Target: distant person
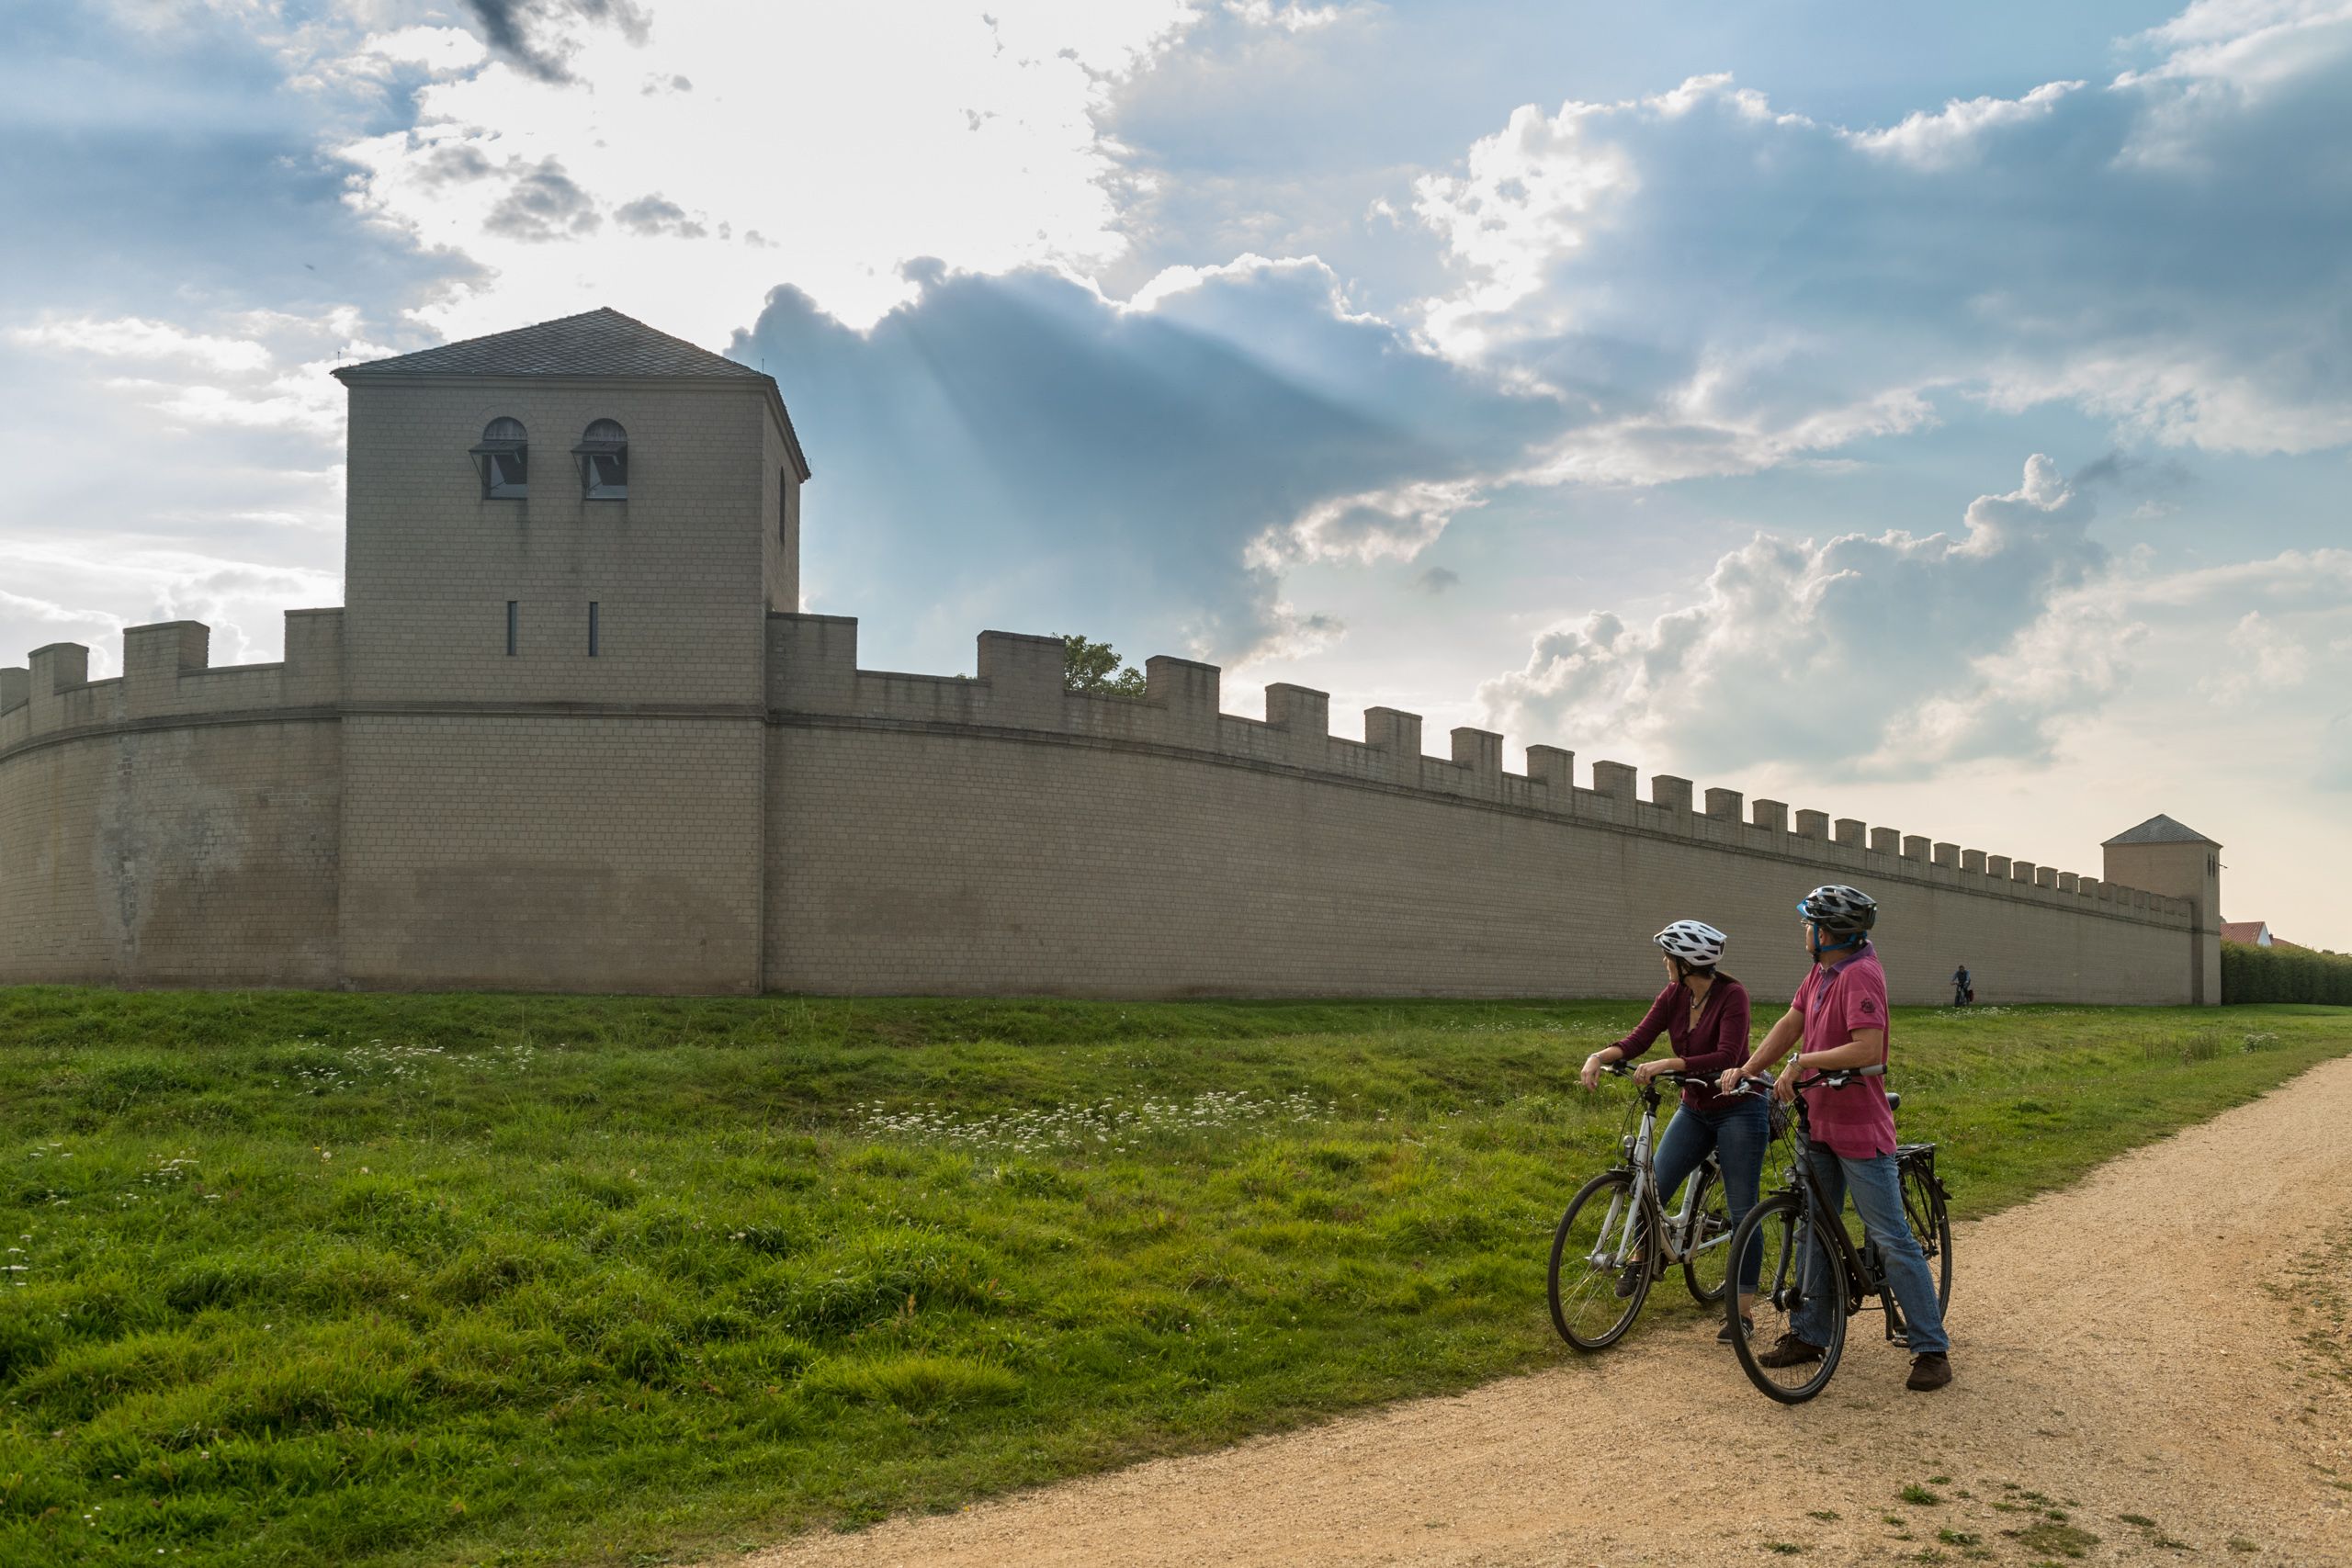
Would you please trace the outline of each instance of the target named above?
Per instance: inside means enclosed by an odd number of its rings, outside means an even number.
[[[1880,1248],[1890,1289],[1906,1319],[1913,1359],[1906,1387],[1919,1392],[1939,1388],[1950,1382],[1949,1346],[1933,1278],[1906,1220],[1901,1195],[1894,1121],[1882,1077],[1859,1079],[1847,1088],[1805,1089],[1811,1135],[1808,1151],[1813,1179],[1834,1214],[1840,1212],[1849,1192],[1867,1235]],[[1746,1064],[1725,1070],[1719,1086],[1728,1092],[1741,1078],[1770,1067],[1803,1040],[1798,1055],[1775,1085],[1775,1096],[1787,1100],[1806,1074],[1885,1065],[1889,1057],[1887,990],[1884,973],[1868,933],[1876,922],[1875,901],[1851,886],[1828,884],[1800,900],[1806,948],[1814,964],[1785,1014]],[[1808,1305],[1800,1303],[1788,1331],[1757,1359],[1767,1367],[1795,1367],[1821,1359],[1827,1330]],[[1802,1278],[1823,1267],[1823,1259],[1801,1258]]]
[[[1972,979],[1968,969],[1963,963],[1956,969],[1952,977],[1954,991],[1953,1007],[1958,1008],[1964,1007],[1973,1003],[1973,991]]]
[[[1588,1056],[1579,1076],[1586,1090],[1595,1089],[1603,1067],[1644,1055],[1662,1031],[1668,1036],[1676,1054],[1643,1063],[1634,1074],[1644,1084],[1664,1072],[1716,1075],[1746,1059],[1749,1044],[1750,1002],[1744,985],[1716,968],[1729,941],[1724,933],[1701,921],[1675,920],[1651,940],[1662,952],[1668,982],[1631,1033]],[[1702,1084],[1685,1084],[1679,1107],[1660,1140],[1653,1160],[1660,1210],[1668,1213],[1682,1183],[1714,1152],[1723,1174],[1728,1212],[1734,1227],[1756,1203],[1770,1133],[1770,1108],[1757,1094],[1712,1092]],[[1742,1322],[1751,1320],[1761,1258],[1759,1253],[1747,1260],[1739,1284]],[[1639,1286],[1640,1247],[1617,1292],[1623,1297]],[[1718,1339],[1729,1344],[1732,1331],[1727,1322]]]

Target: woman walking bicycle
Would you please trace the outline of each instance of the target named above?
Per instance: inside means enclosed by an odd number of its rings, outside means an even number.
[[[1579,1076],[1586,1090],[1594,1089],[1604,1068],[1644,1056],[1662,1032],[1668,1035],[1675,1054],[1642,1063],[1633,1072],[1643,1086],[1662,1074],[1688,1075],[1702,1081],[1683,1083],[1680,1106],[1660,1140],[1654,1160],[1659,1210],[1666,1211],[1680,1186],[1713,1154],[1723,1172],[1729,1222],[1734,1227],[1757,1201],[1766,1145],[1770,1139],[1769,1109],[1763,1099],[1730,1088],[1719,1093],[1703,1081],[1745,1061],[1749,1045],[1750,1005],[1745,987],[1717,968],[1729,939],[1723,932],[1698,920],[1673,921],[1651,940],[1661,951],[1668,980],[1639,1024],[1621,1040],[1590,1055]],[[1759,1259],[1752,1256],[1741,1265],[1737,1284],[1741,1321],[1751,1320]],[[1615,1290],[1621,1300],[1639,1288],[1649,1254],[1636,1244]],[[1720,1339],[1728,1344],[1733,1331],[1728,1317]]]

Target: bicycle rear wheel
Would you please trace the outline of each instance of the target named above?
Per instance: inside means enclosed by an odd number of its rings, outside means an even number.
[[[1730,1221],[1724,1187],[1711,1159],[1689,1179],[1699,1185],[1692,1206],[1693,1218],[1691,1235],[1686,1238],[1682,1269],[1688,1290],[1702,1305],[1711,1306],[1722,1302],[1728,1275]]]
[[[1936,1280],[1939,1308],[1948,1307],[1952,1274],[1951,1233],[1944,1198],[1924,1171],[1907,1164],[1902,1172],[1901,1191],[1906,1221]]]
[[[1744,1372],[1760,1392],[1784,1404],[1800,1404],[1816,1395],[1833,1377],[1845,1343],[1848,1315],[1844,1280],[1830,1243],[1815,1236],[1815,1223],[1800,1193],[1782,1192],[1763,1200],[1744,1217],[1726,1250],[1735,1261],[1754,1247],[1761,1257],[1753,1334],[1734,1333],[1733,1345]],[[1801,1307],[1818,1302],[1818,1309],[1806,1311],[1818,1342],[1819,1357],[1792,1365],[1766,1365],[1784,1343],[1796,1341],[1795,1323]],[[1725,1307],[1736,1317],[1736,1305]]]
[[[1570,1346],[1587,1352],[1603,1349],[1626,1333],[1646,1298],[1655,1270],[1658,1238],[1654,1228],[1642,1225],[1634,1205],[1631,1174],[1613,1169],[1592,1179],[1573,1199],[1555,1233],[1548,1269],[1549,1302],[1555,1328]],[[1616,1292],[1629,1267],[1638,1266],[1631,1292],[1622,1297]]]

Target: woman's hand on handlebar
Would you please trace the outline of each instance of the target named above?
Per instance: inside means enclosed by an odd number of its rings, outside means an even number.
[[[1643,1063],[1632,1070],[1636,1082],[1645,1086],[1662,1074],[1671,1069],[1671,1059],[1653,1059]]]

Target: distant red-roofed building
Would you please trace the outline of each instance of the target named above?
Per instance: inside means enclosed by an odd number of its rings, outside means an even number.
[[[2274,939],[2266,921],[2222,921],[2221,931],[2222,941],[2266,947],[2274,946]]]

